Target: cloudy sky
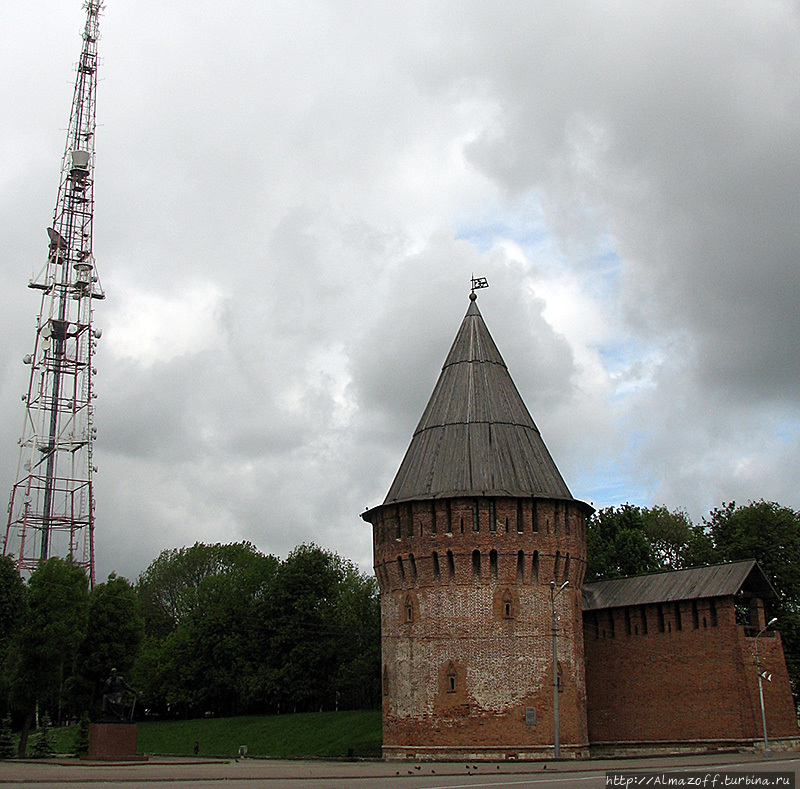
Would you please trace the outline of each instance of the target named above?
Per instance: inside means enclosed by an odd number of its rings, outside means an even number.
[[[107,299],[96,306],[95,325],[104,329],[96,357],[97,577],[114,570],[134,579],[162,549],[202,541],[249,541],[280,556],[310,540],[371,567],[371,535],[359,514],[385,496],[465,311],[471,274],[489,278],[478,305],[573,495],[599,507],[626,502],[682,508],[697,521],[722,502],[764,498],[800,508],[800,323],[798,319],[800,154],[800,9],[788,0],[519,1],[227,0],[108,0],[101,25],[94,252]],[[0,484],[11,492],[27,382],[22,356],[32,350],[38,299],[25,285],[45,259],[84,16],[79,0],[0,3],[0,284],[2,288],[0,385]]]

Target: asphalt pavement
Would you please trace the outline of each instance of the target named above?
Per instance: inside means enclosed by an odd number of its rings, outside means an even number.
[[[374,787],[416,789],[436,789],[498,787],[550,787],[580,786],[586,789],[609,785],[606,775],[621,772],[676,773],[712,775],[730,772],[743,775],[756,772],[791,773],[800,789],[800,754],[783,752],[767,757],[754,753],[735,753],[639,758],[487,763],[483,762],[406,762],[243,759],[212,759],[151,756],[147,762],[88,762],[75,759],[15,760],[0,763],[0,786],[72,787],[123,787],[131,789],[185,784],[194,787],[252,787],[261,785],[276,789],[286,787]],[[707,778],[705,786],[713,786],[711,779]]]

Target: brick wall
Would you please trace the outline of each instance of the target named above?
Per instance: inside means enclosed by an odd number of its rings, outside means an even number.
[[[736,625],[733,598],[716,598],[584,613],[588,732],[591,743],[621,743],[654,741],[751,740],[761,737],[760,709],[752,638],[746,638],[744,628]],[[774,674],[772,683],[765,683],[765,704],[768,715],[768,733],[774,737],[795,737],[799,734],[779,635],[771,634],[758,640],[765,667]]]

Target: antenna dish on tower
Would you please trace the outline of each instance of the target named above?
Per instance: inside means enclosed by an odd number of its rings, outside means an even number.
[[[62,249],[66,247],[66,241],[53,227],[48,227],[47,231],[50,242],[52,248],[57,248]]]
[[[72,150],[70,153],[73,169],[82,170],[88,170],[88,164],[90,157],[90,152],[86,150]]]

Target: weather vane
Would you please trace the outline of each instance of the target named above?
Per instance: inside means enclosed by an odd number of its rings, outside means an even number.
[[[487,279],[484,277],[480,277],[476,278],[472,275],[471,282],[471,291],[473,292],[478,289],[487,288],[489,285]]]

